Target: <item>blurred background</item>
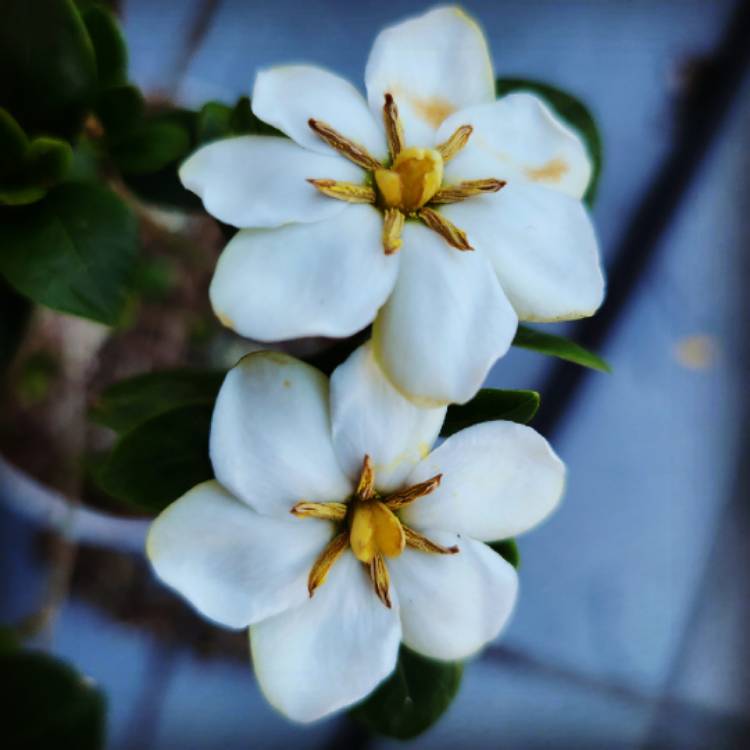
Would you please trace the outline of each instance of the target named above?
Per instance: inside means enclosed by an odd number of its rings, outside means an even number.
[[[569,486],[563,506],[543,527],[520,539],[522,592],[515,616],[503,639],[466,667],[461,693],[440,722],[411,745],[432,750],[455,748],[750,748],[750,514],[748,297],[744,285],[750,271],[750,4],[733,0],[487,0],[462,3],[478,19],[488,36],[497,75],[546,81],[574,94],[590,106],[604,137],[604,167],[594,214],[609,280],[609,299],[596,319],[558,329],[602,354],[614,368],[609,376],[515,349],[494,368],[488,386],[541,389],[543,406],[533,425],[550,439],[569,467]],[[80,544],[69,544],[48,530],[68,523],[64,511],[32,513],[21,499],[45,491],[5,462],[0,473],[0,613],[4,622],[26,618],[38,639],[105,689],[109,748],[334,748],[384,750],[400,743],[370,737],[342,716],[302,729],[283,720],[263,701],[248,666],[244,638],[208,627],[154,580],[139,551],[143,526],[127,520],[114,538],[88,517]],[[35,350],[22,352],[26,368],[5,396],[0,434],[3,455],[47,486],[73,496],[82,494],[79,441],[98,442],[83,425],[92,383],[189,361],[196,337],[210,335],[204,291],[221,237],[209,223],[191,226],[191,242],[174,250],[184,218],[163,215],[142,241],[161,247],[149,269],[155,298],[138,312],[138,325],[106,342],[98,326],[47,312],[34,317]],[[210,99],[230,102],[250,92],[257,68],[283,62],[311,62],[331,68],[360,85],[370,45],[380,27],[427,8],[426,2],[182,0],[124,0],[118,5],[130,51],[130,77],[151,97],[195,107]],[[191,278],[181,278],[170,265],[175,251],[194,258]],[[168,312],[179,307],[194,310],[189,333]],[[39,354],[48,349],[63,358],[63,376]]]

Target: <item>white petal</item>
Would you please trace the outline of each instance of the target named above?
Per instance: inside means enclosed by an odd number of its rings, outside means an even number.
[[[303,499],[319,502],[344,500],[351,492],[351,484],[341,471],[335,456],[331,440],[327,378],[316,369],[284,354],[266,351],[247,355],[228,374],[219,392],[213,416],[210,438],[210,455],[216,478],[229,490],[260,513],[286,516],[294,504]]]
[[[381,242],[382,217],[375,208],[365,205],[350,205],[336,217],[309,225],[295,224],[269,230],[242,230],[230,241],[220,258],[210,288],[212,307],[221,321],[244,336],[261,341],[276,341],[307,336],[346,337],[369,325],[392,290],[400,263],[397,255],[385,256]]]
[[[578,198],[583,196],[590,180],[592,168],[590,160],[582,140],[558,118],[540,98],[526,93],[515,93],[491,103],[460,111],[446,120],[438,131],[437,142],[445,141],[459,126],[470,124],[474,129],[466,147],[446,165],[445,178],[450,182],[493,177],[510,181],[520,179],[536,182]]]
[[[422,655],[440,660],[459,660],[469,657],[498,635],[510,617],[516,598],[518,583],[516,572],[502,557],[484,544],[467,537],[445,532],[433,532],[426,535],[433,541],[445,546],[457,545],[460,551],[453,555],[440,555],[415,550],[407,547],[401,556],[388,561],[391,578],[399,597],[404,644]]]
[[[331,411],[334,448],[341,465],[349,476],[356,480],[361,470],[364,454],[369,455],[373,461],[377,489],[386,492],[399,488],[419,460],[428,454],[440,431],[446,412],[445,407],[421,408],[401,395],[385,376],[375,359],[370,341],[350,355],[348,359],[335,370],[331,377]]]
[[[400,273],[393,293],[377,317],[373,331],[373,340],[378,361],[399,390],[418,403],[436,405],[450,402],[463,403],[474,396],[494,362],[506,352],[515,334],[517,319],[486,257],[479,251],[460,251],[450,247],[440,235],[417,222],[407,222],[404,230]]]
[[[438,473],[443,474],[440,486],[429,495],[404,508],[402,515],[405,523],[418,529],[440,529],[465,534],[481,541],[495,541],[517,535],[537,525],[555,509],[561,499],[565,480],[565,467],[544,438],[530,427],[506,421],[492,421],[472,426],[451,436],[417,466],[408,480],[409,484],[421,482]]]
[[[392,609],[386,608],[377,597],[363,567],[348,550],[332,567],[327,580],[307,603],[251,627],[252,655],[256,677],[268,701],[278,710],[293,720],[308,723],[357,702],[369,694],[395,667],[401,634],[396,600]]]
[[[272,227],[291,222],[314,222],[337,215],[346,207],[346,203],[326,197],[307,182],[307,178],[328,178],[342,181],[361,182],[362,170],[352,163],[337,157],[313,153],[284,138],[267,136],[241,136],[211,143],[199,149],[184,162],[178,171],[183,185],[201,198],[207,211],[223,222],[239,227]]]
[[[332,524],[310,519],[274,519],[260,515],[228,493],[214,480],[195,487],[161,513],[151,526],[147,542],[147,554],[159,578],[186,598],[205,616],[229,627],[240,628],[302,603],[308,598],[307,578],[314,561],[332,536]]]
[[[280,130],[306,149],[329,155],[335,152],[309,127],[308,120],[312,118],[325,122],[344,136],[364,147],[376,158],[380,159],[387,155],[387,146],[380,118],[376,121],[371,114],[363,97],[351,83],[327,70],[307,65],[288,65],[261,71],[257,74],[252,97],[252,110],[262,120]]]
[[[407,145],[429,147],[435,143],[435,132],[445,118],[455,111],[477,104],[493,101],[495,97],[495,86],[491,60],[484,35],[476,22],[457,7],[440,7],[381,31],[375,41],[367,63],[365,78],[369,104],[376,116],[381,117],[385,93],[391,93],[396,100],[405,128]]]
[[[483,250],[491,260],[503,288],[520,319],[531,321],[554,321],[575,319],[592,315],[601,304],[604,294],[604,278],[600,264],[598,245],[591,220],[583,204],[576,199],[537,184],[517,181],[508,184],[496,194],[477,197],[444,207],[444,215],[467,231],[470,241]]]

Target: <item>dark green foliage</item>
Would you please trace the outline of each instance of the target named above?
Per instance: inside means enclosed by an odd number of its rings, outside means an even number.
[[[491,420],[507,420],[527,424],[534,416],[539,408],[540,398],[538,392],[527,390],[513,390],[491,389],[481,389],[474,398],[465,404],[449,406],[440,435],[446,437],[471,425]]]
[[[64,183],[51,191],[42,201],[22,208],[5,209],[0,222],[0,271],[14,288],[34,301],[60,311],[87,317],[108,324],[115,324],[122,310],[137,244],[137,229],[135,219],[126,205],[110,191],[96,185],[81,183]]]
[[[394,673],[366,699],[352,710],[353,716],[377,733],[404,740],[415,737],[435,723],[449,706],[459,690],[463,668],[460,662],[442,662],[426,658],[402,646]]]
[[[572,362],[576,364],[609,373],[611,369],[607,362],[597,355],[589,351],[565,337],[549,334],[520,324],[512,345],[535,351],[546,355],[553,356]]]

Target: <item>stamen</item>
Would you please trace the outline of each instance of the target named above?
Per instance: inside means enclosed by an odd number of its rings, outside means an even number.
[[[340,200],[352,203],[361,203],[374,204],[376,200],[375,190],[369,186],[346,182],[341,182],[329,179],[316,179],[308,178],[307,181],[324,194],[330,197]]]
[[[362,502],[370,500],[374,495],[374,483],[375,479],[373,465],[369,455],[365,455],[359,481],[355,493],[356,499]]]
[[[352,161],[367,170],[374,171],[382,166],[364,147],[352,141],[339,133],[324,122],[310,118],[308,122],[309,127],[327,143],[333,148]]]
[[[347,512],[347,505],[339,502],[321,503],[304,501],[300,501],[294,505],[290,512],[297,517],[308,517],[339,522],[345,519]]]
[[[368,568],[370,577],[374,585],[376,594],[383,604],[390,609],[392,605],[389,594],[389,586],[390,582],[388,569],[382,556],[377,554],[371,561]]]
[[[398,251],[402,245],[402,241],[401,237],[405,221],[405,217],[403,213],[397,209],[391,208],[387,208],[384,212],[384,216],[382,236],[383,248],[385,254],[390,255]]]
[[[464,231],[458,228],[447,219],[436,211],[430,208],[422,208],[417,212],[418,217],[431,229],[438,233],[453,247],[462,251],[467,251],[475,249],[470,244]]]
[[[464,147],[468,141],[473,131],[472,125],[462,125],[444,142],[436,147],[441,154],[444,162],[448,161],[458,154]]]
[[[421,483],[412,486],[388,496],[383,502],[391,511],[400,509],[412,503],[416,500],[431,493],[439,486],[443,474],[439,474]]]
[[[333,538],[324,549],[313,565],[308,578],[308,589],[310,597],[312,597],[316,589],[325,582],[327,576],[331,568],[348,546],[349,542],[349,537],[348,532],[344,531]]]
[[[430,553],[443,554],[455,554],[459,552],[459,547],[455,545],[450,547],[446,547],[437,544],[422,535],[405,526],[406,545],[411,548]]]
[[[390,153],[393,160],[395,160],[404,147],[404,139],[403,128],[395,101],[390,93],[386,93],[383,114],[385,129]]]
[[[477,180],[465,181],[452,186],[448,186],[440,189],[431,199],[431,203],[444,204],[448,204],[458,202],[477,195],[493,193],[497,192],[506,185],[506,181],[492,178]]]

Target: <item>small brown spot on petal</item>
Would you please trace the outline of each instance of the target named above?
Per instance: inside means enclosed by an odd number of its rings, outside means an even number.
[[[434,128],[438,128],[446,118],[455,112],[456,108],[448,101],[440,97],[419,98],[409,95],[408,100],[419,117],[427,122]]]
[[[524,171],[531,180],[545,182],[559,182],[562,178],[569,170],[568,164],[562,158],[555,158],[540,167],[536,168],[528,168]]]

